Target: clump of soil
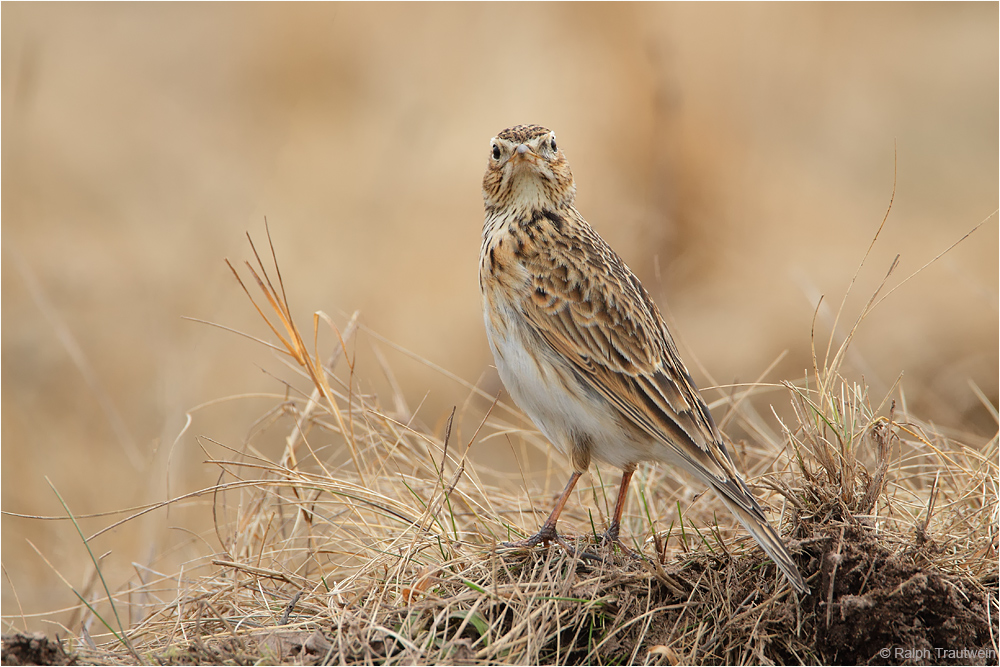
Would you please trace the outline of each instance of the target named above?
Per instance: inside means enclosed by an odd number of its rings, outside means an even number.
[[[972,664],[997,663],[997,657],[991,642],[997,635],[997,615],[988,613],[988,591],[965,580],[944,575],[920,564],[920,548],[915,546],[897,553],[890,552],[865,530],[845,529],[842,539],[828,528],[829,539],[819,556],[820,576],[811,601],[816,648],[826,661],[835,664]],[[991,618],[994,626],[992,633],[987,619]]]
[[[66,653],[60,642],[50,640],[43,634],[42,633],[2,635],[2,665],[77,665],[76,656]]]

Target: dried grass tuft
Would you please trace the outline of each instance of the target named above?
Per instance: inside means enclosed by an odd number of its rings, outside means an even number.
[[[303,664],[705,664],[867,662],[883,647],[975,648],[997,650],[997,437],[974,447],[921,422],[888,396],[873,399],[864,383],[840,375],[847,342],[833,355],[818,356],[811,376],[785,386],[796,418],[755,448],[735,447],[749,470],[778,470],[750,479],[777,514],[813,594],[797,599],[769,561],[708,494],[694,495],[661,467],[641,467],[623,528],[645,560],[597,549],[593,533],[602,529],[617,481],[596,470],[565,513],[565,527],[577,527],[577,554],[554,548],[511,553],[496,549],[497,542],[533,532],[550,498],[532,487],[536,508],[523,494],[519,478],[473,463],[475,448],[519,442],[526,448],[546,448],[509,407],[468,384],[469,400],[436,431],[420,426],[399,392],[385,399],[359,390],[361,373],[348,350],[369,332],[353,316],[339,329],[324,314],[316,313],[311,351],[291,318],[279,272],[273,284],[258,256],[250,272],[269,307],[259,307],[293,373],[280,416],[268,429],[287,428],[283,455],[273,461],[249,444],[209,458],[222,475],[212,494],[220,551],[179,573],[145,584],[163,602],[128,632],[142,661],[173,664],[269,662]],[[120,644],[95,635],[92,647],[79,646],[82,659],[113,663],[135,662]],[[453,422],[474,413],[483,406],[475,432],[461,441]],[[333,333],[327,362],[319,363],[322,327]],[[950,619],[946,630],[932,627],[937,617]],[[585,548],[604,560],[580,559]]]

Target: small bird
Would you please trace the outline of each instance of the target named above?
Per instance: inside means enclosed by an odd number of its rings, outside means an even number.
[[[579,477],[588,470],[592,457],[624,471],[612,519],[603,542],[618,544],[623,509],[631,477],[640,461],[658,461],[680,467],[713,489],[778,566],[798,593],[808,591],[795,562],[737,471],[719,431],[683,362],[656,305],[635,275],[574,207],[576,188],[572,172],[553,132],[539,125],[519,125],[504,130],[491,140],[488,163],[483,182],[485,218],[480,259],[480,282],[487,335],[501,379],[512,397],[554,446],[570,458],[574,471],[548,519],[535,536],[505,545],[522,548],[557,542],[569,549],[556,530],[556,523]]]

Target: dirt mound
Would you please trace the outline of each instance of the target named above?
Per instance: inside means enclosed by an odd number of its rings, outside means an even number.
[[[990,589],[978,582],[940,572],[931,565],[935,546],[919,540],[894,550],[866,527],[817,526],[814,535],[799,542],[797,560],[811,588],[811,595],[795,600],[775,573],[773,564],[758,551],[739,557],[700,554],[659,567],[622,558],[612,568],[586,560],[561,559],[537,552],[515,562],[507,561],[506,572],[532,573],[509,582],[523,589],[563,580],[562,605],[579,607],[561,632],[549,638],[551,653],[567,664],[631,664],[651,653],[670,663],[730,664],[749,653],[765,664],[996,664],[992,638],[1000,636],[996,615],[988,612]],[[484,625],[502,628],[517,621],[513,608],[501,603],[481,606]],[[412,620],[413,608],[405,610]]]
[[[601,657],[608,661],[624,658],[620,651],[644,640],[644,652],[660,646],[668,657],[684,626],[699,628],[702,638],[694,642],[694,650],[680,660],[710,664],[728,664],[751,648],[760,661],[781,664],[996,664],[997,656],[992,642],[1000,633],[996,615],[988,612],[990,592],[984,584],[941,573],[929,565],[934,545],[926,543],[893,551],[864,527],[838,528],[825,525],[811,538],[800,541],[799,564],[811,587],[811,595],[797,601],[789,595],[773,596],[773,565],[758,558],[743,558],[723,569],[719,559],[707,559],[662,573],[670,579],[647,595],[638,595],[631,585],[616,593],[621,608],[615,616],[626,619],[654,612],[649,632],[642,638],[641,626],[609,643]],[[691,588],[692,576],[700,576],[709,584]],[[737,575],[723,578],[722,572],[735,570]]]
[[[922,564],[934,546],[929,544],[893,554],[864,530],[844,530],[843,538],[830,536],[818,557],[821,575],[811,603],[816,648],[826,661],[835,664],[981,664],[998,662],[990,639],[997,636],[996,615],[988,613],[986,591],[958,578],[943,575]],[[988,621],[991,615],[994,627],[992,633]]]
[[[576,545],[606,558],[606,563],[571,555],[558,548],[495,557],[496,567],[478,581],[441,581],[434,596],[395,608],[380,620],[382,626],[408,629],[408,637],[432,636],[449,645],[448,664],[477,664],[476,649],[487,635],[501,638],[532,618],[559,617],[559,631],[538,637],[540,664],[633,664],[651,660],[663,664],[731,664],[751,654],[761,664],[996,664],[991,637],[1000,636],[996,615],[988,612],[990,590],[980,583],[941,572],[930,566],[934,545],[916,540],[895,550],[865,526],[843,527],[825,525],[793,549],[812,594],[796,600],[770,562],[757,550],[742,555],[698,553],[660,565],[598,550],[584,537]],[[364,618],[337,629],[322,623],[310,624],[309,631],[276,629],[245,636],[239,648],[224,640],[156,655],[158,663],[187,664],[206,661],[247,664],[257,653],[280,663],[321,664],[333,656],[347,664],[371,664],[385,661],[420,662],[422,651],[400,637],[366,637]],[[453,607],[450,601],[469,596],[470,589],[489,591],[473,603]]]
[[[2,665],[73,665],[77,664],[75,656],[66,653],[60,642],[49,640],[44,634],[19,634],[2,635]]]

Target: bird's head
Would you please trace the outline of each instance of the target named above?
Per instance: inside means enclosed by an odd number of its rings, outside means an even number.
[[[491,140],[487,167],[483,182],[483,196],[487,209],[514,208],[525,211],[561,208],[572,204],[575,196],[575,185],[570,167],[558,146],[555,135],[552,131],[537,125],[519,125],[504,130]]]

